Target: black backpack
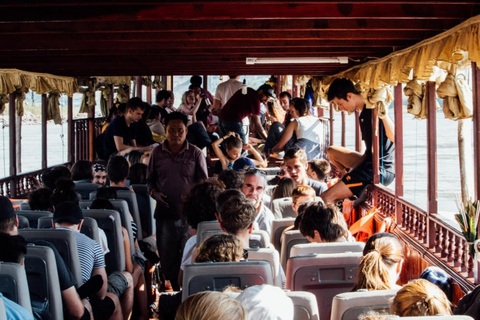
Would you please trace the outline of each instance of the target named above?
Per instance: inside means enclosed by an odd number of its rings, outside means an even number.
[[[480,284],[472,291],[467,294],[459,300],[458,305],[454,309],[454,315],[466,315],[470,316],[476,320],[480,320]]]

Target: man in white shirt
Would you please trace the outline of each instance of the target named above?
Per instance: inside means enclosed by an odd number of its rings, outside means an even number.
[[[242,88],[242,82],[238,80],[239,76],[234,75],[230,75],[228,80],[224,82],[219,84],[216,89],[214,99],[213,105],[213,109],[221,109],[235,92]]]

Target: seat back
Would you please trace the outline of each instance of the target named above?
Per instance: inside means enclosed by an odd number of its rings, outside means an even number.
[[[0,292],[7,298],[20,305],[25,308],[28,312],[32,313],[29,291],[26,273],[24,267],[16,263],[12,263],[0,262]]]
[[[81,182],[79,183],[75,183],[75,192],[76,192],[81,195],[81,199],[84,200],[88,200],[89,198],[90,193],[97,190],[100,186],[99,184],[90,183],[86,182]]]
[[[286,292],[286,295],[292,300],[294,307],[294,316],[293,320],[320,320],[319,315],[316,297],[312,293],[308,292],[300,291],[294,292]]]
[[[100,244],[100,237],[97,222],[92,218],[88,217],[84,217],[82,225],[80,232],[85,235],[94,240],[98,243]],[[38,221],[38,229],[52,229],[52,219],[47,217],[41,217]]]
[[[320,254],[325,254],[347,252],[362,252],[365,245],[365,243],[361,242],[333,242],[331,243],[314,243],[298,244],[293,246],[290,251],[290,257],[311,254],[311,253]]]
[[[332,302],[332,310],[330,320],[355,320],[363,313],[370,310],[389,313],[390,301],[397,293],[398,289],[393,289],[391,290],[381,290],[358,292],[347,292],[336,295]]]
[[[274,276],[274,284],[279,287],[282,287],[283,283],[282,276],[280,269],[280,262],[279,255],[278,251],[272,248],[258,248],[254,249],[248,249],[248,260],[253,261],[265,261],[269,263],[272,269],[272,273]]]
[[[56,229],[30,229],[28,230],[20,230],[19,234],[23,236],[27,241],[44,240],[52,243],[56,248],[62,257],[77,283],[77,286],[81,286],[83,283],[80,264],[75,236],[72,231]]]
[[[295,218],[297,215],[292,206],[292,198],[290,197],[283,197],[285,198],[280,198],[273,200],[271,205],[272,209],[272,212],[275,218],[276,219],[280,219],[284,218],[291,217]]]
[[[220,226],[219,222],[216,220],[212,221],[206,221],[200,222],[197,226],[197,241],[196,243],[197,247],[206,239],[211,236],[215,234],[219,234],[223,233]]]
[[[251,248],[266,248],[271,245],[270,244],[270,239],[269,235],[266,231],[262,230],[253,230],[251,234],[250,233],[249,246]]]
[[[18,223],[18,229],[26,229],[30,227],[28,219],[25,216],[17,215]]]
[[[82,209],[84,217],[87,218],[95,219],[99,227],[105,232],[107,239],[110,252],[105,255],[106,270],[108,274],[115,271],[121,271],[125,270],[125,251],[123,239],[123,233],[121,227],[121,222],[120,215],[117,211],[113,210],[89,209]]]
[[[321,319],[329,319],[333,297],[337,294],[350,291],[354,284],[359,263],[362,256],[362,252],[346,252],[348,253],[330,254],[315,254],[291,257],[288,259],[286,275],[287,281],[286,288],[295,291],[307,291],[313,293],[316,297]]]
[[[281,252],[281,239],[283,231],[288,227],[293,225],[295,221],[295,218],[284,218],[280,219],[274,219],[272,222],[272,226],[271,237],[270,241],[275,248],[276,249],[280,252]]]
[[[51,220],[53,217],[53,213],[48,211],[42,211],[22,210],[18,210],[14,212],[19,216],[23,216],[27,218],[29,222],[29,226],[32,228],[37,228],[38,224],[38,219],[42,217],[49,217]]]
[[[154,216],[155,208],[155,203],[152,197],[150,196],[146,185],[138,184],[132,184],[131,186],[137,196],[138,201],[138,197],[142,197],[147,205],[146,212],[140,213],[140,219],[142,222],[142,230],[148,235],[152,235],[156,233],[156,229]]]
[[[238,262],[223,262],[217,263],[209,262],[186,265],[184,270],[183,283],[182,300],[193,294],[203,291],[221,291],[226,287],[230,285],[234,285],[242,290],[253,285],[274,284],[272,269],[269,263],[265,261],[242,261]]]
[[[27,276],[29,287],[31,300],[41,301],[46,300],[49,304],[50,313],[52,317],[52,320],[63,320],[63,306],[55,256],[52,249],[44,246],[37,246],[32,244],[28,244],[27,249],[27,253],[25,256],[25,269]]]
[[[31,210],[31,209],[28,202],[24,202],[20,204],[20,210]]]
[[[117,200],[124,199],[127,203],[129,212],[134,221],[137,225],[137,239],[142,241],[143,237],[142,230],[142,225],[139,212],[137,199],[135,193],[129,190],[117,190],[116,192],[117,196]],[[89,200],[96,200],[96,192],[92,192],[89,196]]]
[[[281,242],[282,242],[280,258],[281,256],[281,263],[285,271],[286,267],[287,261],[290,256],[290,251],[293,246],[297,244],[309,243],[308,242],[308,240],[297,230],[292,230],[286,232],[282,234]]]
[[[127,231],[128,236],[129,236],[131,252],[134,253],[134,239],[132,230],[131,225],[131,219],[130,212],[128,208],[128,205],[126,201],[122,199],[109,199],[115,209],[120,215],[122,225]],[[90,209],[91,204],[93,200],[89,200],[85,201],[79,201],[80,208],[85,209]]]

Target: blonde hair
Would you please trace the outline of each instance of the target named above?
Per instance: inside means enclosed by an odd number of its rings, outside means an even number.
[[[225,234],[216,234],[218,235],[213,235],[206,239],[202,243],[198,248],[198,254],[196,258],[195,257],[195,262],[227,262],[238,261],[242,258],[243,254],[243,248],[242,244],[239,240],[235,235]]]
[[[292,197],[292,203],[296,203],[297,199],[303,196],[310,196],[312,199],[312,201],[315,201],[315,197],[316,197],[315,191],[312,187],[304,185],[301,185],[297,186],[293,189],[291,197]]]
[[[445,315],[451,315],[451,304],[444,292],[439,287],[424,279],[418,279],[412,281],[399,290],[393,300],[391,307],[391,312],[402,317],[411,316],[431,316],[440,314]]]
[[[403,248],[397,237],[379,237],[371,242],[371,251],[365,252],[358,269],[357,278],[356,283],[352,291],[356,291],[360,289],[375,290],[385,290],[392,289],[396,283],[392,283],[391,272],[396,272],[395,266],[403,261]]]
[[[222,320],[226,319],[233,320],[246,320],[246,313],[240,302],[221,292],[211,291],[205,291],[193,295],[189,297],[182,303],[177,311],[175,319],[178,320]]]

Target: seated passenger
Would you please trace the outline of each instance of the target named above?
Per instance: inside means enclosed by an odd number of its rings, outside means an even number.
[[[322,150],[323,144],[324,127],[322,122],[320,122],[318,118],[310,114],[310,105],[307,100],[300,98],[293,98],[290,102],[289,110],[292,120],[284,130],[279,140],[275,141],[279,137],[276,133],[277,138],[267,138],[264,149],[264,153],[268,156],[271,153],[276,153],[290,149],[294,147],[303,149],[306,151],[307,159],[309,160],[321,157],[325,151]],[[275,128],[271,128],[270,130],[275,130]],[[283,125],[279,124],[280,128]]]
[[[307,156],[306,152],[302,149],[293,148],[285,152],[284,158],[286,169],[290,177],[295,181],[297,185],[307,185],[313,188],[318,196],[322,193],[327,190],[326,184],[309,178],[306,171],[308,167]]]
[[[73,165],[71,170],[72,176],[72,180],[76,183],[81,183],[85,182],[87,183],[91,183],[93,179],[93,167],[91,162],[89,161],[83,160],[79,160]]]
[[[443,315],[447,316],[452,314],[451,309],[452,306],[445,294],[439,287],[424,279],[418,279],[410,282],[402,287],[397,293],[394,298],[390,309],[392,313],[401,317],[430,316],[439,315]]]
[[[204,291],[190,296],[182,303],[177,312],[175,319],[180,320],[246,320],[246,312],[240,303],[226,294],[221,292],[211,291]]]
[[[321,202],[307,203],[307,205],[304,211],[299,225],[299,229],[303,236],[307,238],[309,242],[315,242],[319,243],[330,242],[356,242],[348,230],[347,225],[343,216],[339,211],[337,207],[327,206]]]
[[[211,236],[202,242],[202,244],[198,247],[195,262],[231,262],[240,261],[244,254],[244,250],[242,244],[235,235],[223,234],[219,234]]]
[[[48,211],[53,212],[53,203],[51,202],[51,198],[53,194],[51,190],[47,188],[42,188],[34,190],[32,193],[29,194],[28,201],[29,206],[31,210]]]
[[[144,111],[141,118],[136,122],[133,123],[135,136],[135,140],[138,146],[149,146],[155,144],[153,137],[152,132],[146,122],[150,112],[150,106],[148,103],[144,103]]]
[[[395,284],[400,274],[403,262],[403,248],[401,243],[393,234],[387,233],[378,233],[371,236],[366,243],[363,252],[363,257],[359,266],[356,281],[352,291],[356,291],[361,289],[365,289],[369,291],[374,290],[387,290],[401,287]]]
[[[282,289],[269,285],[256,285],[246,289],[236,298],[246,310],[247,314],[247,320],[256,320],[260,319],[265,320],[290,320],[294,319],[294,306],[292,301]]]
[[[58,166],[51,169],[48,169],[43,172],[41,178],[44,187],[45,187],[53,191],[56,187],[55,185],[57,180],[61,178],[67,179],[71,179],[71,173],[69,169],[67,167],[63,166]]]
[[[152,106],[147,120],[146,121],[147,126],[148,124],[150,131],[151,129],[153,139],[157,142],[160,142],[166,139],[166,136],[165,129],[161,121],[161,108],[157,106]]]
[[[136,163],[130,167],[128,178],[129,182],[130,180],[130,185],[137,184],[146,185],[146,179],[147,165],[143,163]]]
[[[243,176],[241,173],[234,170],[225,170],[221,171],[217,178],[217,180],[222,182],[225,186],[225,190],[232,189],[238,190],[242,187],[243,181]]]
[[[92,183],[98,184],[102,186],[105,186],[107,181],[107,175],[106,170],[104,165],[98,163],[94,163],[96,164],[93,164],[94,177],[93,178]]]
[[[277,185],[273,190],[273,192],[271,198],[271,202],[273,202],[273,200],[282,198],[291,197],[293,192],[296,187],[296,184],[294,180],[290,178],[287,177],[280,180]]]
[[[258,166],[262,167],[266,167],[266,162],[256,150],[249,144],[244,144],[238,134],[230,131],[228,134],[212,143],[212,147],[216,155],[219,159],[219,164],[215,167],[214,174],[218,174],[223,170],[234,170],[239,171]],[[243,150],[246,150],[250,152],[254,155],[255,159],[251,159],[246,157],[242,157]],[[221,149],[220,145],[223,141],[224,143],[226,151],[226,156]]]
[[[308,178],[319,181],[324,184],[327,177],[331,170],[331,168],[330,164],[327,160],[323,159],[314,159],[310,161],[309,160],[307,171]]]

